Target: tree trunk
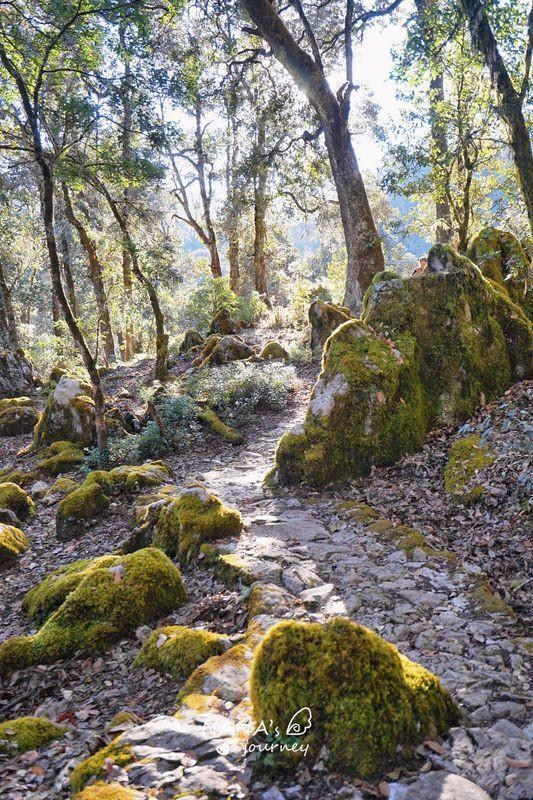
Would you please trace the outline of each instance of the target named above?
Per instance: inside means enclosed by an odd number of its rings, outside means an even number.
[[[60,245],[62,257],[61,262],[63,276],[66,284],[69,303],[74,317],[78,316],[77,300],[74,281],[72,273],[70,258],[70,250],[67,235],[63,224],[63,220],[61,220],[60,233]]]
[[[201,100],[197,95],[195,111],[196,127],[196,135],[195,146],[197,157],[197,170],[205,227],[208,237],[208,242],[207,244],[210,255],[210,266],[213,277],[218,278],[222,277],[220,260],[215,232],[211,216],[211,193],[208,187],[208,180],[206,176],[206,160],[203,148],[202,113],[202,104]]]
[[[131,87],[132,73],[130,59],[127,47],[125,26],[123,23],[119,29],[119,37],[124,56],[124,76],[121,96],[123,113],[122,122],[122,166],[125,173],[127,175],[132,156],[132,125],[133,117],[132,108]],[[123,240],[122,256],[123,304],[124,329],[123,338],[123,357],[125,361],[131,360],[135,352],[135,345],[131,317],[133,302],[133,284],[131,262],[131,252]],[[123,191],[123,216],[126,226],[128,226],[130,190],[126,185]]]
[[[164,381],[168,376],[168,344],[169,338],[165,331],[165,322],[163,314],[155,287],[142,271],[138,262],[137,251],[126,224],[124,218],[106,186],[100,181],[95,181],[95,186],[104,195],[120,229],[126,245],[131,255],[131,261],[133,273],[144,287],[148,293],[154,317],[156,329],[156,358],[154,370],[155,380]]]
[[[297,44],[269,0],[241,0],[261,36],[270,46],[275,56],[283,65],[306,95],[317,114],[324,132],[331,168],[337,191],[347,253],[347,271],[344,304],[354,309],[359,305],[364,292],[371,282],[373,275],[384,269],[384,259],[380,241],[371,212],[363,181],[352,145],[347,122],[342,104],[331,91],[320,65]]]
[[[266,122],[262,114],[257,115],[256,166],[254,181],[254,249],[253,253],[254,283],[256,291],[268,302],[268,295],[266,279],[266,263],[265,256],[267,196],[266,192],[268,169],[265,159]]]
[[[54,335],[59,338],[61,338],[63,333],[61,325],[62,316],[61,313],[61,308],[59,300],[52,285],[51,297],[52,313],[53,327]]]
[[[91,381],[93,397],[95,405],[95,421],[97,445],[101,452],[106,448],[107,436],[103,393],[101,387],[100,377],[96,363],[86,343],[83,335],[72,313],[62,285],[60,264],[54,226],[54,182],[52,172],[43,151],[39,127],[39,109],[36,97],[33,106],[27,88],[22,77],[8,57],[4,48],[0,43],[0,61],[15,81],[31,133],[34,158],[42,177],[41,208],[47,248],[49,256],[51,274],[54,291],[60,303],[67,325],[80,352]]]
[[[533,152],[531,142],[523,112],[523,101],[514,86],[500,53],[492,30],[481,0],[459,0],[467,19],[473,44],[482,56],[488,68],[498,93],[500,104],[499,110],[508,127],[510,134],[510,144],[512,149],[520,186],[523,194],[531,228],[533,231]],[[529,25],[532,25],[533,7],[529,16]]]
[[[76,229],[83,247],[87,255],[89,264],[89,278],[93,286],[99,313],[99,320],[103,338],[105,360],[106,364],[116,361],[115,346],[107,297],[103,280],[102,267],[99,260],[95,244],[79,218],[75,215],[67,186],[63,181],[62,186],[65,205],[65,211],[67,219]]]
[[[16,350],[19,346],[19,338],[17,328],[15,315],[12,303],[11,292],[7,283],[2,263],[0,261],[0,332],[3,328],[3,338],[10,349]]]
[[[446,164],[448,153],[448,144],[445,125],[442,119],[443,106],[445,99],[443,61],[441,55],[437,51],[430,12],[436,13],[436,8],[433,0],[415,0],[420,28],[425,44],[430,71],[429,100],[429,116],[431,127],[432,151],[432,159],[434,163],[432,169],[432,185],[437,194],[437,198],[435,202],[435,239],[437,243],[444,244],[449,243],[453,236],[451,209],[446,197],[446,191],[441,176],[446,173]]]
[[[239,144],[237,126],[237,92],[234,78],[231,82],[226,101],[227,121],[226,142],[226,189],[228,208],[227,222],[228,244],[229,277],[231,290],[238,293],[240,280],[239,257],[240,253],[239,230],[239,214],[240,210],[238,178],[237,171]]]

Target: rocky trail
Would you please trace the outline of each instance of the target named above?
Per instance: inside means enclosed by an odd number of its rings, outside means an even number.
[[[479,507],[453,506],[442,490],[442,472],[447,452],[457,430],[434,431],[423,451],[363,479],[324,490],[266,489],[262,483],[281,433],[304,416],[305,385],[287,411],[256,422],[247,430],[245,444],[237,448],[218,442],[168,458],[177,486],[189,481],[200,483],[243,513],[246,525],[240,537],[219,543],[216,564],[205,557],[183,571],[189,602],[157,624],[188,624],[227,634],[232,644],[242,643],[241,659],[223,658],[197,688],[203,703],[176,702],[179,683],[151,669],[131,666],[149,631],[146,627],[103,654],[16,672],[0,691],[0,713],[4,718],[30,714],[45,715],[69,728],[66,737],[39,750],[0,760],[0,796],[13,800],[71,797],[69,775],[75,765],[120,734],[135,756],[126,773],[110,754],[98,777],[134,786],[142,797],[174,798],[176,781],[186,796],[229,796],[271,800],[386,797],[419,800],[426,798],[526,800],[533,796],[531,695],[527,661],[533,640],[527,638],[528,600],[528,525],[519,492],[527,466],[528,405],[532,386],[523,382],[469,421],[465,430],[484,430],[498,454],[495,468],[486,476],[487,498]],[[418,747],[411,761],[370,782],[349,779],[325,767],[326,754],[290,774],[254,772],[257,753],[245,753],[246,702],[253,645],[262,631],[281,618],[323,621],[344,615],[373,630],[441,678],[465,716],[442,741],[428,741]],[[14,568],[1,575],[2,639],[24,632],[20,604],[21,596],[53,567],[114,550],[128,534],[128,507],[114,501],[108,513],[77,541],[61,544],[55,539],[54,508],[40,505],[36,521],[25,528],[33,545]],[[117,712],[130,711],[135,717],[112,722]]]

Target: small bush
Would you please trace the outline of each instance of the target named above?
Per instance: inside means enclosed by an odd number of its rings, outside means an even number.
[[[200,371],[189,380],[188,391],[200,400],[208,400],[224,420],[235,422],[238,426],[248,421],[257,410],[264,408],[279,410],[285,406],[291,393],[296,388],[297,380],[294,368],[276,363],[260,364],[236,362],[215,370]]]
[[[142,463],[148,459],[162,456],[170,450],[178,450],[188,445],[197,427],[197,414],[193,400],[185,394],[175,397],[168,397],[161,400],[157,407],[165,429],[163,433],[154,421],[149,421],[141,433],[119,438],[112,438],[108,440],[107,450],[101,454],[94,448],[84,461],[84,471],[96,469],[109,469],[117,465]]]

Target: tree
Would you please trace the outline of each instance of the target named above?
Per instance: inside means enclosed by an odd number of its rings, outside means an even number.
[[[346,3],[344,28],[339,38],[344,40],[346,81],[335,95],[327,82],[323,60],[315,33],[299,0],[289,5],[294,8],[312,54],[303,49],[285,24],[273,4],[266,0],[242,0],[242,4],[255,26],[250,32],[265,40],[275,56],[290,74],[309,100],[318,117],[325,139],[331,168],[337,191],[347,251],[347,273],[344,303],[354,308],[358,305],[373,276],[384,268],[383,253],[352,144],[348,124],[353,77],[352,34],[355,21],[355,4],[350,0]],[[328,4],[324,13],[328,14]]]
[[[8,285],[2,261],[0,258],[0,346],[6,345],[11,349],[16,350],[19,346],[19,339],[15,315],[13,307],[10,287]]]
[[[516,89],[501,54],[488,17],[481,0],[459,0],[468,22],[473,44],[482,56],[497,90],[500,103],[500,112],[509,129],[510,141],[520,185],[528,213],[530,224],[533,231],[533,154],[531,142],[523,110],[523,105],[528,93],[533,45],[533,4],[528,17],[528,38],[526,48],[524,76],[520,90]]]

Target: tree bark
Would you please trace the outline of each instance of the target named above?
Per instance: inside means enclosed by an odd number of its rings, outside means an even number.
[[[2,262],[0,260],[0,331],[3,327],[4,331],[3,338],[10,349],[16,350],[20,345],[14,310],[11,295],[11,291],[6,280]]]
[[[115,346],[107,297],[103,280],[103,272],[94,243],[80,219],[75,215],[67,185],[63,182],[62,187],[67,220],[76,228],[82,245],[87,255],[89,264],[89,278],[93,287],[99,312],[99,318],[103,339],[105,364],[116,361]]]
[[[195,110],[196,131],[195,146],[197,157],[197,171],[205,225],[208,238],[207,244],[210,255],[210,266],[213,277],[218,278],[222,277],[221,266],[216,236],[211,215],[211,193],[208,187],[208,180],[206,174],[206,159],[203,147],[202,112],[202,100],[197,96]]]
[[[132,75],[130,56],[127,49],[125,24],[122,24],[119,29],[119,37],[124,56],[124,75],[121,95],[122,109],[122,166],[126,176],[132,157],[132,125],[133,117],[132,108],[131,87]],[[123,311],[124,322],[123,345],[123,357],[125,361],[131,360],[135,352],[135,343],[131,319],[131,314],[133,302],[133,283],[131,261],[131,253],[124,240],[122,250]],[[123,191],[123,216],[126,227],[128,226],[130,190],[126,185]]]
[[[78,311],[76,294],[74,281],[71,267],[70,250],[68,239],[64,224],[65,217],[62,215],[60,227],[60,239],[61,261],[62,273],[66,284],[69,303],[74,317],[78,317]]]
[[[104,195],[121,231],[125,244],[128,248],[131,255],[131,262],[133,273],[144,287],[148,294],[154,316],[156,331],[156,357],[154,370],[155,380],[164,381],[168,376],[168,344],[169,338],[165,331],[165,322],[156,289],[141,269],[138,260],[137,251],[124,218],[117,205],[106,186],[100,180],[94,180],[95,187]]]
[[[444,244],[449,243],[453,237],[451,209],[446,197],[446,192],[439,175],[446,173],[446,163],[448,155],[448,144],[445,124],[442,119],[442,108],[445,101],[444,76],[443,63],[440,53],[436,52],[436,46],[431,17],[427,17],[431,10],[435,11],[433,0],[415,0],[420,28],[425,44],[430,73],[429,98],[429,117],[431,126],[432,156],[434,164],[432,171],[433,175],[432,180],[433,189],[438,193],[435,203],[435,239],[437,243]]]
[[[4,48],[0,43],[0,61],[15,82],[31,133],[34,158],[42,178],[41,209],[54,292],[59,300],[67,325],[80,352],[91,381],[93,397],[95,405],[95,421],[97,446],[100,451],[105,450],[107,439],[104,400],[98,368],[72,312],[62,286],[60,264],[54,226],[54,181],[53,174],[43,151],[39,125],[38,93],[34,90],[34,100],[32,104],[27,87],[20,73],[9,59]]]
[[[265,256],[267,196],[266,192],[268,169],[265,157],[266,124],[263,114],[256,115],[257,123],[256,156],[256,166],[254,178],[254,249],[253,253],[254,283],[256,291],[268,302],[268,293],[266,279],[266,263]]]
[[[268,43],[274,55],[286,69],[308,98],[320,121],[325,137],[332,172],[337,191],[347,253],[347,270],[344,303],[354,309],[359,306],[364,292],[370,284],[374,274],[384,269],[383,253],[352,144],[343,102],[334,95],[327,82],[317,52],[314,59],[298,45],[269,0],[240,0],[257,28],[257,33]]]
[[[239,191],[237,169],[239,145],[237,126],[237,92],[234,78],[232,78],[226,101],[227,118],[226,143],[226,190],[228,207],[227,218],[228,253],[230,289],[238,294],[240,279],[239,257],[240,253],[239,228],[239,216],[240,212]]]
[[[508,127],[510,135],[510,145],[512,149],[520,186],[523,194],[531,228],[533,231],[533,154],[531,141],[523,112],[523,101],[513,84],[498,48],[489,20],[484,10],[481,0],[460,0],[461,6],[466,16],[473,44],[485,61],[497,90],[500,103],[499,110]],[[533,25],[533,7],[529,16],[529,26]]]

